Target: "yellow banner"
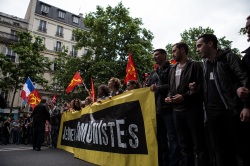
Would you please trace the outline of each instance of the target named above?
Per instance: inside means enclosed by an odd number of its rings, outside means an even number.
[[[74,154],[75,157],[97,165],[108,166],[149,166],[158,165],[158,158],[156,134],[156,115],[154,93],[149,90],[149,88],[142,88],[126,92],[120,95],[102,101],[102,103],[95,103],[82,109],[80,112],[64,112],[62,116],[58,141],[58,147]]]

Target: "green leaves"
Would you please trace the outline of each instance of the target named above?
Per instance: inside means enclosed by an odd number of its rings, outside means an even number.
[[[185,30],[184,32],[180,34],[181,37],[181,41],[186,43],[189,47],[189,52],[188,54],[190,58],[194,60],[201,61],[201,59],[199,55],[197,54],[196,49],[196,41],[197,41],[199,36],[203,34],[208,33],[213,34],[214,32],[214,30],[208,27],[206,28],[199,27],[197,28],[190,28],[189,30]],[[221,38],[218,38],[218,48],[220,49],[224,49],[231,48],[232,41],[226,40],[226,38],[225,36]],[[174,43],[170,44],[167,44],[166,49],[168,54],[169,59],[172,59],[172,45],[176,44]],[[240,55],[240,54],[238,49],[235,48],[231,50],[236,54]]]

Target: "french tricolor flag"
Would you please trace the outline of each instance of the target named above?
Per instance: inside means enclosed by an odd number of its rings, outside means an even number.
[[[34,91],[35,89],[32,82],[29,77],[28,77],[24,85],[23,84],[23,89],[22,89],[20,97],[25,101],[29,100],[28,99],[28,95],[29,97],[30,93]]]

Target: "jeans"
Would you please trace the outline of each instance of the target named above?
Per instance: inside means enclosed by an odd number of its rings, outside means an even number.
[[[161,114],[157,114],[157,131],[158,151],[158,158],[159,166],[179,166],[179,164],[181,160],[181,154],[179,144],[173,119],[173,110],[169,109],[171,110],[163,110]]]
[[[205,137],[204,122],[204,112],[202,108],[201,109],[197,109],[178,111],[174,111],[174,117],[176,129],[180,145],[182,156],[183,162],[183,166],[194,166],[196,162],[195,163],[195,158],[196,158],[198,166],[207,166],[210,164],[209,160],[209,156],[208,149],[206,143]]]
[[[240,154],[241,149],[240,146],[241,142],[245,142],[240,137],[240,122],[239,115],[234,115],[234,116],[229,113],[229,110],[223,109],[207,109],[208,125],[209,132],[215,156],[217,166],[238,166],[238,161],[237,161]],[[250,131],[246,131],[244,132],[248,132]]]

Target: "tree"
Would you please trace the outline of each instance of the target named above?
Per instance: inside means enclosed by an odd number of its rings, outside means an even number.
[[[203,27],[199,27],[197,28],[190,28],[189,30],[185,30],[184,32],[180,34],[181,36],[181,41],[186,43],[189,47],[189,57],[192,59],[196,60],[201,61],[201,59],[197,52],[196,51],[196,41],[197,41],[199,36],[203,34],[208,33],[213,34],[214,32],[214,30],[208,27],[205,29],[201,28]],[[226,40],[225,37],[221,37],[223,38],[218,38],[218,48],[220,49],[224,49],[231,48],[232,41]],[[169,55],[173,54],[171,53],[173,44],[167,44],[166,49]],[[233,48],[232,51],[240,56],[239,50],[235,48]]]
[[[0,55],[0,68],[4,78],[0,80],[0,85],[3,90],[13,90],[13,96],[10,109],[10,113],[12,112],[14,99],[16,94],[17,90],[22,88],[27,78],[30,77],[33,82],[37,83],[47,89],[47,81],[43,77],[44,71],[50,70],[50,63],[48,58],[41,55],[41,52],[45,50],[45,46],[42,42],[42,39],[38,37],[34,37],[28,32],[18,32],[18,42],[10,44],[10,48],[17,54],[17,62],[14,62],[4,55]]]
[[[129,11],[120,3],[113,8],[109,6],[105,9],[97,5],[97,12],[91,12],[84,17],[84,24],[88,29],[87,31],[78,29],[74,30],[74,34],[77,42],[76,47],[79,48],[83,47],[89,50],[82,57],[83,62],[80,68],[87,71],[84,75],[89,81],[92,76],[93,77],[97,86],[102,83],[106,84],[110,77],[118,77],[122,82],[126,74],[125,70],[126,70],[127,61],[129,52],[131,52],[139,76],[143,73],[153,69],[152,54],[152,44],[151,44],[153,37],[152,33],[144,28],[141,28],[142,24],[142,20],[138,18],[133,18],[129,16]]]
[[[84,92],[84,86],[80,86],[78,85],[73,92],[75,93],[70,93],[70,95],[65,93],[65,90],[69,84],[76,71],[79,71],[82,77],[84,75],[84,71],[81,66],[82,63],[86,63],[81,58],[77,57],[73,57],[69,55],[68,54],[68,49],[64,47],[63,46],[62,51],[63,52],[59,52],[58,51],[56,59],[51,63],[54,63],[54,70],[53,74],[54,74],[52,86],[60,98],[57,99],[59,99],[59,103],[62,103],[66,101],[70,101],[73,98],[84,98],[87,94],[82,92]]]

